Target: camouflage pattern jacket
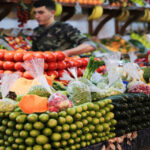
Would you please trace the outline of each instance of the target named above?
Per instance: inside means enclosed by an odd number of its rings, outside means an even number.
[[[36,28],[35,28],[32,39],[33,39],[32,48],[33,51],[49,51],[64,50],[68,49],[73,48],[83,43],[87,43],[91,42],[88,38],[81,33],[80,32],[79,30],[68,24],[63,22],[55,22],[48,27],[47,28],[40,26]]]

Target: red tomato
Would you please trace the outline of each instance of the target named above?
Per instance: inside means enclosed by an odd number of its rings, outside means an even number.
[[[68,68],[73,67],[74,64],[72,60],[66,59],[65,60],[66,64],[66,68]]]
[[[47,52],[49,51],[45,52],[44,53],[44,54],[46,62],[55,62],[56,61],[56,57],[54,53],[52,52]]]
[[[34,58],[34,53],[32,52],[28,52],[26,53],[25,53],[23,57],[23,61],[29,60],[33,58]]]
[[[64,69],[67,67],[67,66],[65,62],[66,61],[58,61],[57,64],[57,69],[61,69],[59,70]]]
[[[87,66],[89,59],[87,58],[82,58],[81,61],[82,59],[82,64],[83,66]]]
[[[0,50],[0,60],[4,60],[5,51],[4,50]]]
[[[48,68],[48,63],[44,63],[44,70],[47,70]]]
[[[23,77],[29,79],[33,79],[33,77],[28,73],[30,72],[26,71],[23,73]]]
[[[4,61],[0,61],[0,69],[3,69],[3,65]]]
[[[14,70],[14,62],[9,61],[5,61],[3,64],[3,68],[6,70]]]
[[[60,51],[56,51],[55,53],[57,61],[61,61],[65,59],[65,57],[66,57],[64,53]]]
[[[66,72],[67,73],[69,73],[65,70],[58,70],[58,74],[60,78],[61,77],[64,75],[62,74]]]
[[[75,67],[81,67],[82,65],[82,61],[78,59],[74,60],[73,61]]]
[[[37,58],[41,58],[45,59],[45,57],[43,53],[44,52],[34,52],[34,56]]]
[[[15,70],[22,71],[24,71],[24,68],[22,64],[24,63],[21,62],[16,62],[14,66]]]
[[[18,62],[23,61],[24,52],[16,52],[14,55],[14,59],[16,62],[20,61]]]
[[[13,51],[9,51],[5,52],[4,56],[4,60],[9,61],[13,61],[14,60],[14,56],[15,52]]]
[[[83,75],[83,70],[81,68],[77,68],[77,73],[79,77]]]
[[[49,76],[54,75],[56,79],[58,76],[58,72],[56,71],[47,71],[47,75]]]
[[[57,68],[57,62],[52,62],[48,63],[48,70],[56,70]]]

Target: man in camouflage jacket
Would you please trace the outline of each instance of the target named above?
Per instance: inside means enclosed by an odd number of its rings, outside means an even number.
[[[95,46],[87,37],[80,33],[80,31],[72,26],[68,24],[63,22],[59,22],[55,21],[54,17],[55,11],[55,2],[52,0],[37,0],[34,4],[34,9],[35,17],[39,24],[39,27],[35,28],[33,35],[33,43],[32,50],[37,51],[48,51],[62,50],[67,55],[65,56],[70,56],[84,53],[92,51],[95,49]]]

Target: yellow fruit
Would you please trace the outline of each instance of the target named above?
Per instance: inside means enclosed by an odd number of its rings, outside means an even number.
[[[56,3],[56,5],[55,16],[60,16],[63,10],[63,8],[61,4],[60,3]]]

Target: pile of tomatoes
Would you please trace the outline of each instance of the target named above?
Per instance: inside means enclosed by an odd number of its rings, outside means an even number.
[[[54,75],[55,75],[56,79],[59,79],[59,77],[62,77],[63,73],[66,72],[70,73],[68,70],[68,68],[75,67],[77,67],[77,71],[78,77],[82,76],[85,69],[87,65],[89,60],[88,58],[72,57],[66,57],[64,53],[60,51],[54,52],[44,51],[46,52],[37,52],[21,50],[13,51],[7,51],[3,49],[0,49],[0,73],[8,73],[19,72],[21,76],[28,79],[32,79],[32,76],[26,71],[25,70],[23,66],[24,61],[34,58],[43,58],[44,60],[44,73],[49,76]],[[103,68],[99,68],[98,67],[97,72],[102,72],[105,68],[103,65]]]

